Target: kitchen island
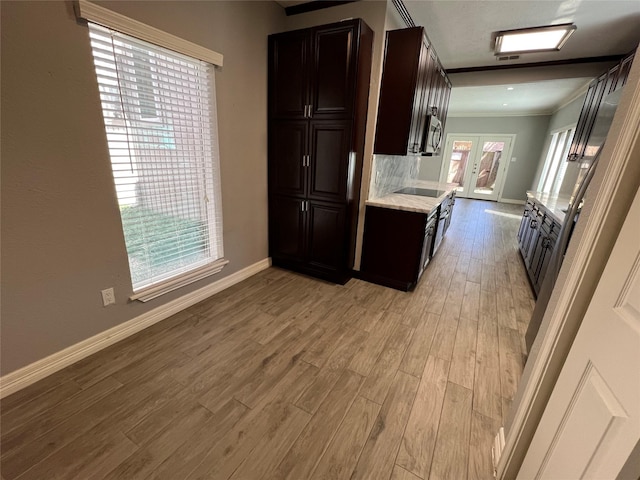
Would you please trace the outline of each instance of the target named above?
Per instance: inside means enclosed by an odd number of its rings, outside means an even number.
[[[380,197],[367,200],[360,279],[405,291],[415,288],[430,260],[435,254],[450,223],[455,199],[456,184],[446,184],[434,182],[416,181]]]

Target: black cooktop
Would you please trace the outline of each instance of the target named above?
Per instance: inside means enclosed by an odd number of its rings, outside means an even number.
[[[430,189],[411,187],[407,187],[402,189],[393,193],[421,196],[438,198],[446,192],[443,190]]]

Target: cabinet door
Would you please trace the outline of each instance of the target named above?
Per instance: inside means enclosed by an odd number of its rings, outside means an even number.
[[[433,52],[431,60],[433,64],[430,79],[430,89],[429,108],[434,107],[438,110],[437,113],[438,118],[440,119],[440,99],[442,91],[442,83],[441,68],[435,52]]]
[[[347,185],[349,181],[350,141],[350,131],[348,122],[312,121],[310,126],[311,134],[309,180],[308,198],[337,202],[346,202]]]
[[[271,256],[281,258],[292,260],[304,260],[304,255],[305,243],[304,238],[305,226],[304,222],[306,217],[305,206],[304,200],[299,198],[282,196],[271,196],[269,204],[269,235],[270,243],[269,248]]]
[[[626,84],[634,57],[635,53],[633,53],[627,57],[621,62],[620,66],[620,70],[617,79],[616,83],[615,90],[622,88]]]
[[[308,32],[293,32],[269,36],[269,96],[270,116],[277,118],[304,118],[309,100],[309,71],[308,64],[310,37]]]
[[[443,92],[441,100],[441,106],[439,110],[440,119],[442,126],[443,134],[444,136],[444,129],[445,129],[448,112],[448,108],[452,86],[450,81],[446,75],[446,71],[444,77]]]
[[[308,215],[308,263],[314,266],[329,270],[337,271],[345,267],[346,250],[347,246],[345,235],[345,206],[341,205],[322,204],[314,202],[309,202]]]
[[[543,253],[545,250],[547,245],[549,232],[545,228],[541,228],[538,235],[535,237],[535,242],[531,244],[530,253],[531,251],[528,269],[532,278],[532,282],[535,286],[541,260],[543,257]]]
[[[529,223],[529,227],[524,235],[523,250],[523,256],[525,261],[525,265],[529,268],[531,264],[532,256],[534,247],[535,247],[539,232],[540,223],[544,214],[534,207],[532,211]]]
[[[527,201],[523,214],[523,215],[517,236],[522,251],[524,247],[525,241],[525,235],[529,227],[530,220],[530,216],[533,206],[531,202]]]
[[[417,79],[411,119],[411,127],[407,149],[409,154],[414,153],[420,153],[423,148],[423,139],[425,135],[425,125],[430,106],[429,102],[431,86],[430,81],[433,62],[433,52],[423,38],[421,46],[418,64]]]
[[[547,272],[549,264],[558,236],[559,227],[556,223],[554,226],[554,230],[546,239],[543,245],[543,250],[541,258],[535,278],[534,289],[539,292]]]
[[[307,163],[307,151],[308,121],[272,121],[270,126],[269,145],[269,182],[271,194],[304,195],[306,187]]]
[[[374,153],[393,155],[407,155],[409,147],[409,139],[412,128],[414,101],[416,94],[418,71],[423,42],[424,33],[422,27],[411,28],[388,31],[386,35],[386,44],[383,70],[381,82],[377,121],[375,136]]]
[[[345,118],[351,113],[353,101],[353,95],[355,83],[355,51],[357,40],[354,36],[356,32],[354,24],[344,26],[314,29],[313,54],[312,92],[311,105],[312,118]]]
[[[592,102],[587,115],[586,123],[579,139],[579,144],[577,153],[578,159],[584,157],[594,125],[597,114],[605,91],[607,80],[607,72],[598,78],[595,85],[595,89]]]
[[[579,159],[579,152],[580,152],[587,121],[590,109],[593,108],[593,103],[596,91],[596,83],[594,80],[590,85],[587,91],[583,105],[577,123],[575,132],[570,149],[568,157],[568,161],[575,161]]]

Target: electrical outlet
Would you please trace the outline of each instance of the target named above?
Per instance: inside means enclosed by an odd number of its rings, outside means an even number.
[[[109,288],[101,291],[103,303],[103,306],[108,306],[116,303],[115,298],[114,290],[113,288]]]

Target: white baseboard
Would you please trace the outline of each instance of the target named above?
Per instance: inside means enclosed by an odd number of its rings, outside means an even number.
[[[10,395],[84,358],[126,338],[183,310],[270,267],[272,259],[266,258],[215,282],[151,310],[137,317],[109,329],[69,347],[17,370],[0,377],[0,398]]]
[[[500,198],[499,201],[499,203],[504,203],[513,204],[524,205],[526,202],[526,200],[514,199]]]

